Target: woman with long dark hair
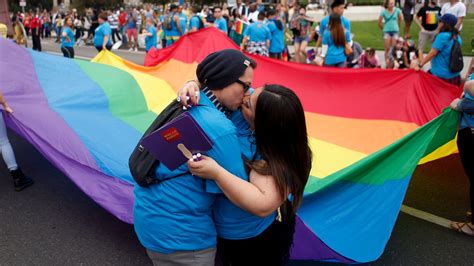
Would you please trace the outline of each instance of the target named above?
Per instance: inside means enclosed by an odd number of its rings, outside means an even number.
[[[320,56],[323,58],[325,66],[330,66],[334,67],[343,68],[346,66],[347,55],[352,52],[352,43],[351,39],[350,34],[343,26],[341,22],[341,17],[334,13],[330,15],[329,22],[329,30],[326,30],[323,35],[322,46],[322,52]]]
[[[276,219],[259,235],[251,238],[241,239],[227,239],[219,236],[217,245],[219,257],[224,265],[282,265],[287,261],[293,238],[296,211],[302,202],[304,188],[307,182],[311,168],[312,154],[308,142],[307,132],[303,108],[296,94],[289,89],[279,85],[266,85],[262,88],[258,88],[244,100],[242,107],[242,113],[250,128],[247,133],[239,132],[241,139],[241,151],[249,171],[249,182],[241,179],[220,166],[211,158],[204,156],[202,161],[189,162],[188,166],[192,174],[205,178],[214,180],[228,199],[238,207],[252,214],[262,217],[267,217],[277,211]]]
[[[450,69],[451,57],[451,53],[455,40],[461,46],[462,42],[456,27],[457,19],[453,14],[446,14],[441,17],[438,28],[439,32],[437,35],[430,51],[422,60],[418,65],[417,69],[421,69],[427,63],[431,61],[431,68],[428,72],[442,79],[447,82],[457,86],[461,84],[460,72],[454,72]]]

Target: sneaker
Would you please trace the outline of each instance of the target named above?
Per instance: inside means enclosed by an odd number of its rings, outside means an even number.
[[[14,185],[15,191],[21,191],[26,188],[34,184],[34,182],[31,178],[27,177],[26,177],[22,179],[15,179],[14,181]]]
[[[33,185],[34,181],[30,178],[25,176],[19,167],[15,170],[11,171],[12,176],[14,180],[14,187],[16,191],[20,191],[32,185]]]
[[[130,52],[133,51],[133,48],[129,48],[128,52],[129,50]]]
[[[138,49],[136,48],[133,50],[136,52],[138,52]]]

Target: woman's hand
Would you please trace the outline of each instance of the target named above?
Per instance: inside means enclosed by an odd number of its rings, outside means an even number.
[[[196,80],[193,80],[186,82],[183,86],[178,92],[178,101],[180,101],[183,106],[187,108],[191,107],[190,104],[195,105],[199,104],[199,84]],[[186,98],[189,97],[189,99]]]
[[[223,169],[216,161],[209,157],[203,155],[200,161],[193,161],[189,160],[187,164],[189,169],[192,174],[200,177],[206,179],[216,180],[218,178],[218,174],[221,169]]]

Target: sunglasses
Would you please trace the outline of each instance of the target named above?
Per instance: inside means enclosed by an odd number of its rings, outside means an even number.
[[[242,85],[244,90],[244,93],[246,93],[250,88],[252,86],[244,82],[239,79],[238,78],[235,82]]]

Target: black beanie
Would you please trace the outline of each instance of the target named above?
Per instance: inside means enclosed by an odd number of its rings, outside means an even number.
[[[245,70],[250,66],[256,67],[256,62],[239,51],[232,49],[227,49],[209,54],[197,67],[196,75],[200,83],[203,84],[212,90],[224,88],[233,83],[244,74]]]

